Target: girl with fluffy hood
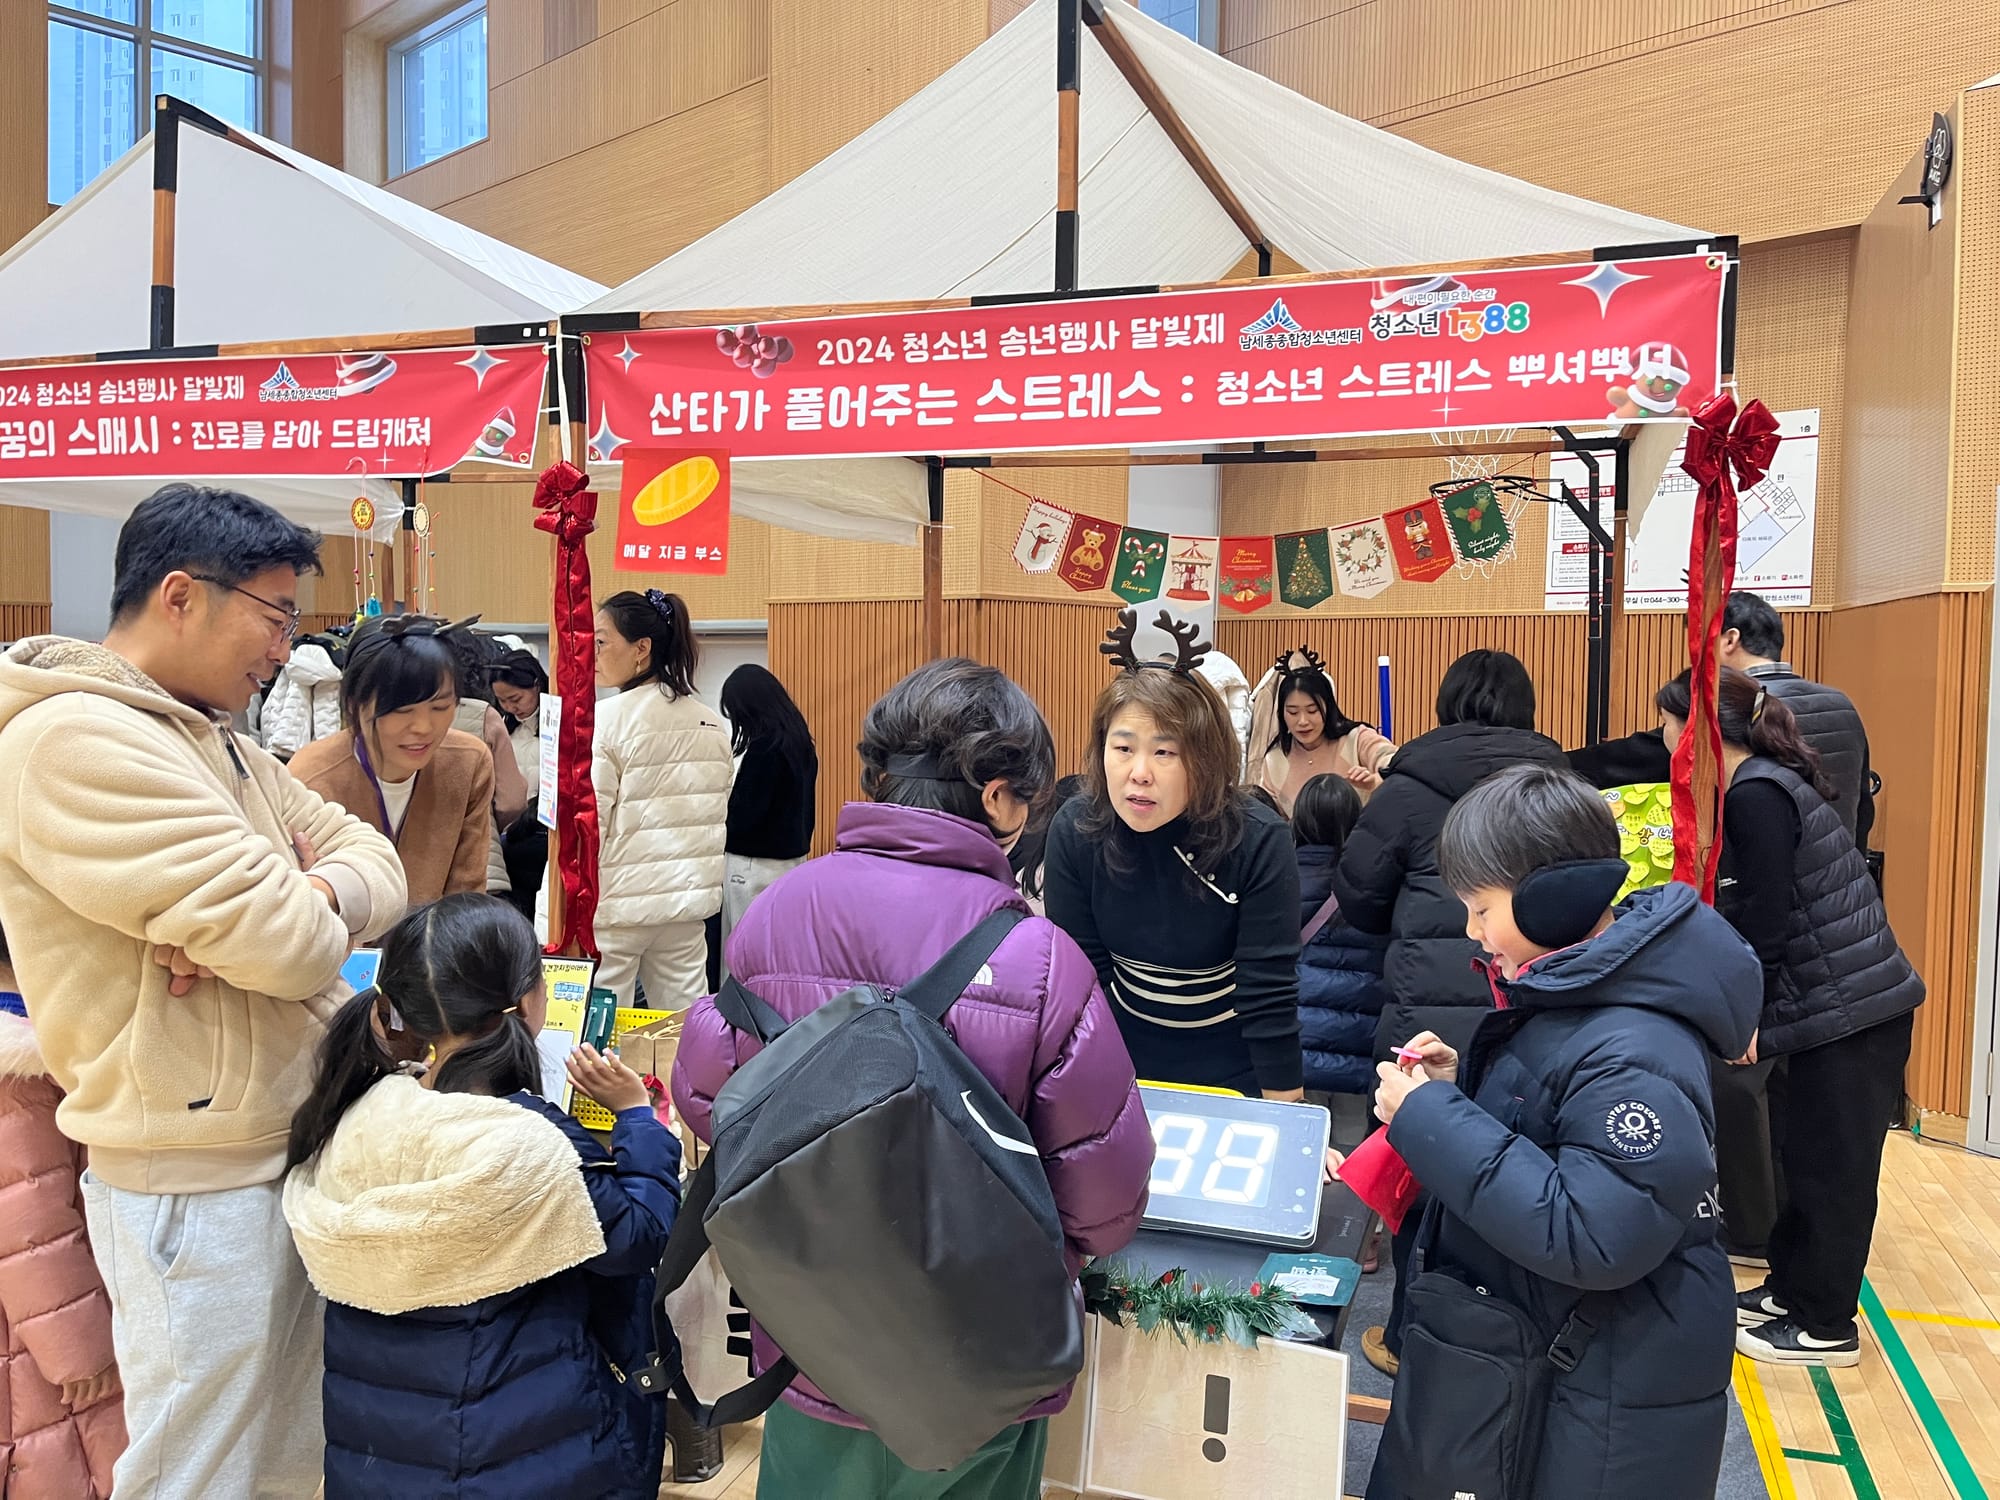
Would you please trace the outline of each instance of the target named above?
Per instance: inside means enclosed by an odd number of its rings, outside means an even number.
[[[514,1500],[565,1494],[652,1500],[659,1486],[665,1437],[665,1404],[641,1395],[628,1374],[648,1356],[653,1275],[678,1207],[679,1143],[654,1117],[642,1080],[616,1058],[584,1047],[567,1060],[570,1082],[616,1115],[609,1154],[568,1115],[543,1098],[536,1038],[545,1010],[535,937],[520,913],[492,897],[460,893],[414,912],[386,936],[377,988],[353,997],[334,1018],[322,1048],[314,1092],[293,1122],[284,1207],[306,1268],[326,1300],[324,1402],[326,1500],[393,1495],[400,1500]]]

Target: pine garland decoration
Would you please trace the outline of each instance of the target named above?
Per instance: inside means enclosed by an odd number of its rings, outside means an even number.
[[[1252,1348],[1258,1336],[1318,1339],[1321,1332],[1286,1289],[1253,1281],[1247,1292],[1233,1283],[1214,1285],[1194,1283],[1185,1268],[1175,1268],[1152,1280],[1136,1280],[1122,1263],[1089,1265],[1080,1278],[1087,1310],[1123,1327],[1129,1321],[1148,1335],[1164,1328],[1183,1344],[1229,1342]]]

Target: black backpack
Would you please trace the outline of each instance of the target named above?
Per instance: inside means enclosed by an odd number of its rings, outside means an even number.
[[[923,974],[898,991],[856,986],[792,1024],[733,979],[714,998],[722,1019],[765,1045],[729,1079],[714,1101],[712,1151],[690,1185],[658,1271],[654,1319],[660,1357],[638,1375],[642,1390],[672,1393],[704,1428],[748,1420],[770,1408],[800,1370],[914,1470],[952,1469],[1080,1372],[1083,1350],[1081,1313],[1054,1198],[1039,1153],[1019,1119],[943,1028],[942,1019],[1023,913],[997,910]],[[787,1355],[764,1374],[708,1407],[697,1400],[678,1364],[664,1302],[692,1273],[712,1243],[735,1293]]]

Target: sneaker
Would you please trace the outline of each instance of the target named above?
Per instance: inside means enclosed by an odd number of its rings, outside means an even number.
[[[1788,1315],[1779,1315],[1755,1327],[1738,1328],[1737,1343],[1739,1353],[1763,1363],[1846,1368],[1858,1365],[1861,1357],[1858,1330],[1841,1338],[1825,1339],[1808,1334]]]
[[[1770,1289],[1768,1283],[1737,1293],[1736,1300],[1738,1327],[1754,1327],[1774,1319],[1786,1316],[1788,1310]]]
[[[1366,1330],[1362,1339],[1362,1352],[1368,1363],[1393,1380],[1399,1372],[1400,1358],[1388,1349],[1386,1342],[1386,1328],[1376,1325]]]

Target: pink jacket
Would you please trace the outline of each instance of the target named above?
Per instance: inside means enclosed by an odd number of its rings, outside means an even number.
[[[111,1495],[113,1464],[127,1443],[121,1392],[77,1413],[61,1404],[60,1385],[93,1377],[113,1361],[112,1324],[109,1302],[88,1243],[78,1180],[84,1166],[84,1151],[61,1135],[54,1120],[61,1093],[45,1071],[28,1022],[0,1011],[0,1493],[8,1500],[100,1500]]]

